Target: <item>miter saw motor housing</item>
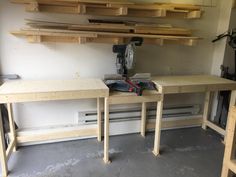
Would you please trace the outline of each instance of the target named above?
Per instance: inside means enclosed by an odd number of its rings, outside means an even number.
[[[133,69],[134,65],[135,65],[134,56],[135,47],[137,46],[141,46],[143,42],[143,38],[138,37],[133,37],[128,45],[114,45],[113,48],[113,53],[117,53],[116,68],[117,66],[117,73],[125,77],[128,77],[128,70]]]

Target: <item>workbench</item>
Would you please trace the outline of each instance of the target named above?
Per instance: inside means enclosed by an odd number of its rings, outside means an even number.
[[[211,94],[215,92],[222,91],[232,91],[231,95],[231,99],[230,106],[235,105],[236,91],[236,82],[218,77],[214,76],[206,75],[197,75],[193,76],[171,76],[153,77],[152,80],[155,84],[158,91],[148,91],[144,92],[143,96],[137,96],[134,94],[130,93],[112,92],[108,98],[105,98],[105,108],[104,115],[105,113],[104,122],[104,162],[109,164],[109,109],[110,105],[123,104],[142,103],[141,128],[141,135],[145,138],[146,126],[146,102],[157,102],[156,118],[155,127],[155,133],[153,154],[157,157],[160,153],[160,140],[162,124],[162,114],[163,110],[164,96],[168,94],[193,93],[204,93],[205,97],[203,115],[202,128],[205,129],[208,127],[213,129],[222,135],[226,136],[226,131],[222,128],[216,125],[208,118],[209,114],[209,110],[211,102]]]
[[[162,103],[163,96],[162,94],[155,90],[147,90],[145,91],[144,91],[142,96],[138,96],[134,93],[113,92],[111,92],[109,97],[105,98],[104,115],[104,162],[108,164],[109,162],[110,164],[109,153],[109,108],[111,105],[132,104],[138,103],[142,104],[141,123],[141,134],[144,138],[145,135],[146,121],[146,104],[149,102],[156,102],[157,104],[156,119],[156,123],[155,125],[157,132],[155,135],[155,142],[159,142],[160,140],[160,129],[161,121],[160,117],[162,116],[162,112],[163,102]]]
[[[235,175],[236,173],[236,160],[235,156],[236,144],[236,107],[234,106],[230,108],[229,115],[227,131],[227,136],[226,140],[225,147],[224,159],[223,164],[221,177],[232,177],[234,172]]]
[[[45,81],[19,81],[7,82],[3,84],[0,88],[0,104],[7,104],[8,112],[9,116],[10,132],[10,139],[11,141],[7,149],[5,147],[3,127],[2,121],[2,117],[0,117],[0,156],[2,171],[2,176],[7,177],[8,173],[8,167],[7,162],[11,155],[17,148],[18,138],[15,129],[12,107],[12,104],[19,103],[49,101],[71,100],[84,99],[97,99],[97,105],[98,123],[97,127],[93,129],[87,129],[69,132],[55,133],[44,135],[42,137],[38,136],[33,136],[29,137],[30,141],[46,140],[51,140],[67,138],[71,137],[72,138],[83,136],[97,136],[99,142],[101,139],[101,99],[109,96],[109,90],[102,80],[96,79],[77,79],[75,80],[67,80]]]
[[[222,135],[224,136],[226,135],[226,131],[209,120],[209,112],[211,100],[211,94],[215,92],[222,91],[231,91],[231,95],[230,106],[234,106],[235,104],[236,92],[236,82],[218,77],[214,76],[206,75],[193,75],[191,76],[167,76],[153,77],[152,80],[155,84],[159,92],[165,96],[165,95],[169,94],[192,93],[204,93],[205,95],[204,108],[203,113],[203,117],[202,128],[205,129],[208,127],[216,131]],[[153,151],[155,156],[159,155],[160,147],[160,139],[158,138],[156,139],[155,140],[154,151]],[[160,128],[156,128],[155,131],[156,136],[160,136],[161,132]],[[164,99],[163,97],[162,102],[160,105],[163,105]],[[162,119],[162,117],[157,117],[157,119]],[[155,120],[158,122],[162,123],[161,122],[160,120]]]

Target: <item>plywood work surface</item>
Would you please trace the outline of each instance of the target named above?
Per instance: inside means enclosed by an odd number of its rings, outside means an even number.
[[[217,76],[205,75],[194,75],[190,76],[163,76],[153,77],[152,80],[160,90],[162,88],[164,93],[189,93],[200,92],[228,90],[236,90],[236,82],[218,77]]]
[[[0,103],[11,102],[19,102],[36,101],[59,100],[73,99],[92,98],[107,97],[109,94],[109,90],[102,80],[96,79],[76,79],[74,80],[65,80],[43,81],[19,81],[7,82],[3,84],[0,88]]]

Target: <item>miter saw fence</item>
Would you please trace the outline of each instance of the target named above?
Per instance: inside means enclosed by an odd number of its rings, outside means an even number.
[[[128,45],[114,45],[113,48],[113,52],[118,54],[117,55],[116,64],[118,74],[112,75],[105,75],[105,83],[112,91],[131,92],[135,92],[138,96],[142,96],[143,90],[147,89],[150,90],[156,90],[155,85],[151,80],[151,74],[147,73],[145,73],[137,74],[130,78],[128,76],[128,71],[134,68],[135,64],[135,56],[134,58],[135,49],[137,46],[141,46],[143,42],[143,39],[138,37],[133,37]]]

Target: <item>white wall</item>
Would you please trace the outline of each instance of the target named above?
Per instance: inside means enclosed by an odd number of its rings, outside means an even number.
[[[9,31],[18,29],[24,26],[24,19],[29,18],[56,21],[62,21],[74,23],[78,23],[86,21],[86,17],[82,16],[61,14],[37,13],[26,13],[23,6],[14,4],[10,4],[8,0],[0,0],[0,48],[1,70],[2,74],[19,74],[24,80],[55,79],[68,79],[80,77],[91,77],[102,78],[104,74],[111,73],[115,73],[115,56],[112,52],[112,45],[92,44],[79,45],[75,44],[29,44],[23,39],[10,35]],[[193,74],[210,74],[211,70],[214,47],[211,42],[217,32],[219,13],[219,5],[216,7],[204,7],[205,13],[202,19],[198,20],[145,19],[139,18],[130,20],[144,21],[163,23],[170,23],[177,26],[181,26],[195,29],[195,35],[205,38],[195,47],[191,47],[175,45],[157,46],[143,46],[137,49],[137,61],[136,72],[150,72],[154,75],[170,75]],[[95,101],[92,100],[88,101],[76,101],[56,102],[19,104],[14,107],[16,114],[16,121],[21,128],[54,125],[71,124],[76,123],[77,113],[81,110],[86,110],[95,109]],[[168,104],[199,103],[203,100],[201,95],[197,94],[193,96],[186,95],[170,96],[166,98]],[[164,2],[179,2],[188,3],[188,0],[177,1],[170,0]],[[207,1],[196,0],[190,2],[205,3]],[[219,1],[211,1],[215,4],[219,4]]]

